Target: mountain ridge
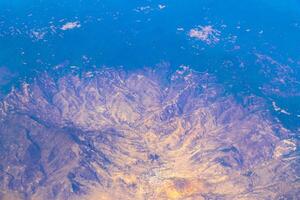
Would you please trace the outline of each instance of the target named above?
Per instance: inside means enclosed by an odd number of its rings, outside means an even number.
[[[13,89],[0,103],[1,160],[0,199],[90,199],[260,199],[279,199],[291,197],[295,199],[299,197],[297,178],[299,164],[296,150],[298,142],[288,137],[293,133],[274,120],[264,104],[264,100],[254,96],[244,97],[242,103],[237,102],[234,96],[225,92],[221,85],[217,83],[214,77],[206,73],[199,73],[186,66],[181,66],[167,77],[159,69],[149,68],[134,72],[126,72],[121,69],[106,69],[78,74],[69,73],[56,77],[46,73],[37,78],[31,83],[23,83],[21,89]],[[166,69],[163,63],[162,70]]]

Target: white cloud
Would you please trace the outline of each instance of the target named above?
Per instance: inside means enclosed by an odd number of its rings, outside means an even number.
[[[159,9],[163,9],[167,6],[166,5],[160,4],[158,5]]]
[[[283,109],[278,106],[277,105],[275,102],[272,102],[272,105],[275,111],[280,112],[287,115],[291,115],[292,114],[287,111]]]
[[[81,27],[81,25],[79,21],[74,21],[76,22],[68,22],[61,27],[61,30],[68,30]]]
[[[220,31],[219,31],[215,29],[210,25],[206,26],[199,26],[199,28],[194,28],[190,30],[188,34],[191,38],[195,38],[204,42],[207,44],[214,44],[219,42]]]

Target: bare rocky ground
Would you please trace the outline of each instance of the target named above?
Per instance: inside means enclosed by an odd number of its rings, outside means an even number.
[[[126,72],[121,69],[107,69],[79,74],[70,73],[57,77],[47,74],[42,74],[29,84],[24,83],[20,88],[12,90],[2,101],[0,105],[0,200],[43,200],[47,199],[70,200],[84,199],[89,200],[130,200],[134,199],[157,200],[267,200],[300,199],[299,175],[300,171],[299,156],[297,152],[298,142],[292,137],[296,134],[284,128],[273,118],[265,105],[264,100],[255,96],[245,96],[238,102],[233,95],[226,93],[221,85],[217,84],[214,78],[208,74],[195,72],[187,67],[182,66],[174,73],[168,75],[161,70],[148,69],[132,72]]]

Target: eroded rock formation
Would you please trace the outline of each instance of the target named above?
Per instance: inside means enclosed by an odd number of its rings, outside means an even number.
[[[238,102],[235,97],[225,92],[209,74],[195,72],[186,67],[182,67],[169,76],[159,70],[149,69],[137,72],[127,72],[115,69],[104,69],[92,73],[68,74],[57,77],[45,73],[28,84],[24,83],[20,89],[15,89],[0,103],[0,152],[0,199],[30,199],[37,200],[52,199],[67,200],[76,199],[99,200],[135,199],[156,200],[203,199],[234,200],[300,199],[299,184],[299,159],[296,151],[298,143],[290,137],[294,134],[281,126],[269,113],[264,104],[264,100],[254,96],[245,96]]]

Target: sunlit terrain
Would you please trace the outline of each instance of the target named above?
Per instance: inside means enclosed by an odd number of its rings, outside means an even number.
[[[108,69],[80,74],[68,74],[55,80],[49,74],[43,74],[31,84],[23,84],[21,88],[12,91],[1,104],[1,123],[0,130],[6,134],[0,136],[4,146],[2,157],[3,168],[6,172],[3,183],[4,199],[23,199],[27,196],[33,199],[86,199],[90,200],[113,199],[202,199],[216,198],[223,199],[277,199],[281,196],[288,195],[296,198],[298,187],[296,171],[299,166],[295,152],[297,143],[288,139],[292,134],[273,119],[265,108],[265,102],[256,96],[244,96],[241,102],[237,102],[234,97],[223,90],[222,86],[217,84],[211,75],[195,72],[183,65],[167,77],[164,64],[153,69],[146,69],[139,72],[126,72],[121,69]]]
[[[61,0],[57,1],[43,0],[0,0],[0,200],[300,200],[300,161],[299,157],[300,109],[300,2],[296,0],[228,0],[224,1],[208,0],[137,0]]]

